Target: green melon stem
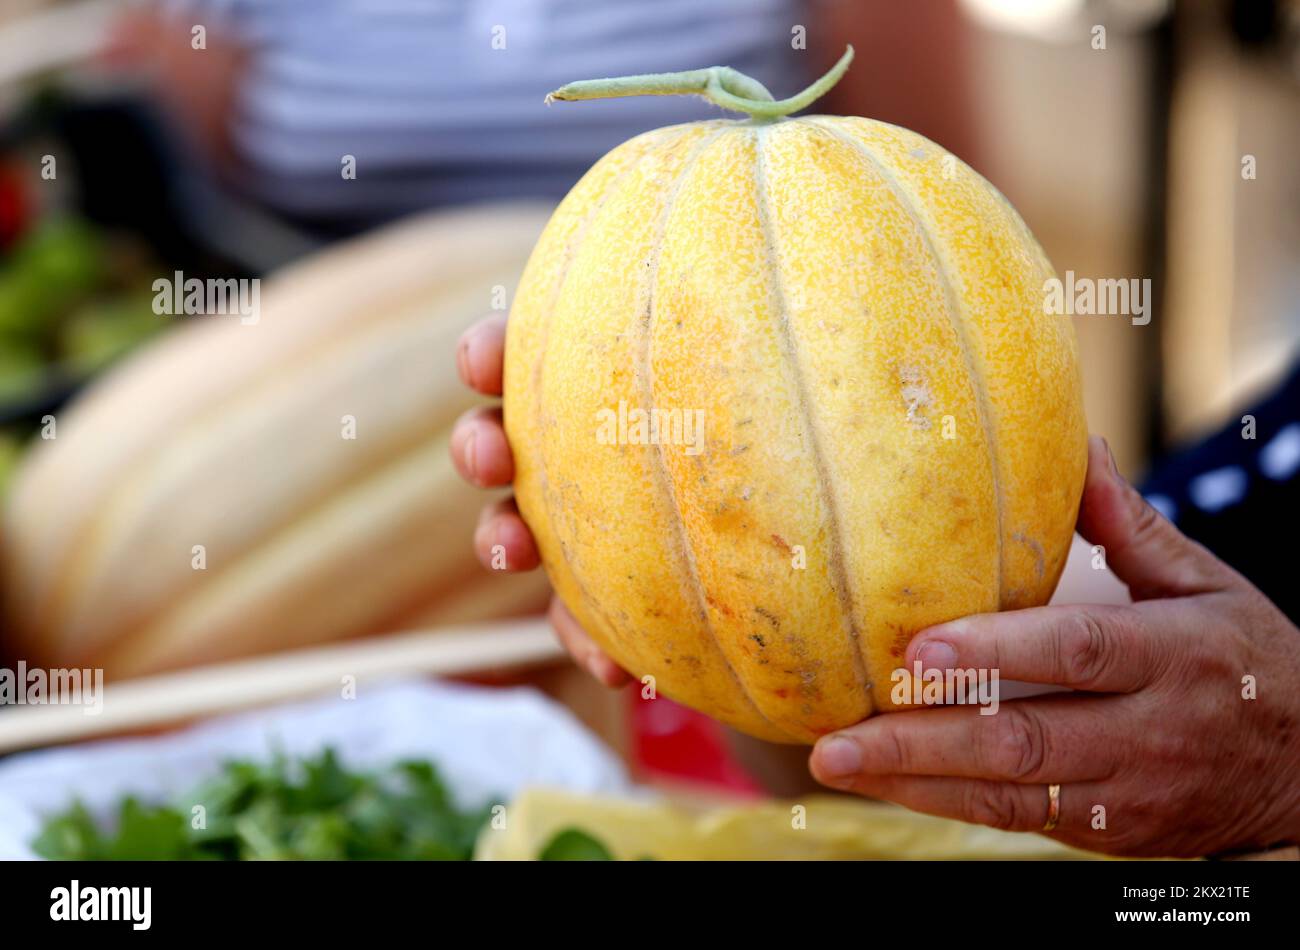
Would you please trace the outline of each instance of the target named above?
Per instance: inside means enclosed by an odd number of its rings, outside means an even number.
[[[761,83],[729,67],[716,67],[672,73],[651,74],[577,81],[557,89],[546,97],[546,102],[583,100],[646,95],[699,95],[722,108],[743,113],[760,120],[776,119],[806,108],[833,88],[844,75],[854,56],[851,44],[835,65],[822,77],[799,93],[786,99],[776,100]]]

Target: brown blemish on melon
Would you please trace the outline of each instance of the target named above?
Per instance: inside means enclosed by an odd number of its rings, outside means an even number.
[[[735,611],[725,604],[719,603],[712,595],[706,594],[706,600],[709,605],[720,612],[725,616],[729,618],[735,618]]]
[[[1016,532],[1012,534],[1012,539],[1027,547],[1033,555],[1035,560],[1035,569],[1037,580],[1041,581],[1045,573],[1045,555],[1041,543],[1021,532]]]
[[[745,511],[740,508],[734,508],[725,502],[721,502],[710,512],[710,519],[712,527],[718,533],[741,531],[748,527]]]
[[[972,525],[976,523],[976,519],[972,517],[960,518],[953,522],[949,532],[949,537],[954,540],[959,539]]]
[[[897,602],[911,606],[931,604],[942,602],[944,596],[936,591],[904,585],[897,592],[893,598]]]
[[[891,644],[889,652],[891,656],[897,659],[904,655],[908,646],[916,631],[904,628],[890,622],[887,627],[891,630]]]

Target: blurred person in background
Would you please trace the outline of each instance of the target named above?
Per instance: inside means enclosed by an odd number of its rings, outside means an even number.
[[[148,79],[150,89],[194,147],[229,184],[291,218],[343,234],[411,212],[487,199],[560,199],[595,160],[626,139],[651,128],[718,116],[712,105],[678,96],[589,103],[582,109],[542,108],[545,93],[575,79],[728,65],[761,79],[779,97],[801,89],[828,68],[850,42],[860,51],[852,72],[823,103],[826,111],[869,115],[908,126],[942,143],[979,168],[965,77],[968,39],[955,0],[911,4],[825,0],[511,0],[504,2],[406,0],[377,4],[336,0],[164,0],[146,5],[120,22],[108,57],[112,64]],[[203,49],[194,49],[196,26],[203,26]],[[355,164],[355,178],[344,175],[348,155]],[[904,84],[890,78],[905,74],[920,78]]]

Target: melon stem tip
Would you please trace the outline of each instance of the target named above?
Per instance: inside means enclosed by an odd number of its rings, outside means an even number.
[[[729,67],[716,67],[672,73],[647,74],[578,81],[567,84],[549,93],[543,101],[547,106],[556,101],[568,101],[648,95],[698,95],[725,109],[746,114],[755,119],[770,120],[784,117],[809,106],[835,86],[847,70],[854,56],[853,45],[847,45],[845,52],[829,71],[800,93],[783,100],[775,100],[761,83]]]

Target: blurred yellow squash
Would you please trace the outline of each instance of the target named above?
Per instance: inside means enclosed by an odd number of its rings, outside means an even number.
[[[446,445],[452,421],[476,400],[455,377],[454,358],[457,336],[512,288],[550,209],[507,207],[425,217],[331,249],[267,281],[255,324],[234,316],[199,316],[135,354],[55,419],[54,439],[38,440],[15,477],[4,514],[5,652],[51,666],[96,665],[123,676],[371,633],[505,615],[545,605],[547,586],[540,575],[494,578],[475,561],[470,542],[482,493],[463,483],[451,468]]]
[[[574,828],[600,841],[616,859],[701,860],[999,860],[1100,859],[1095,855],[1070,848],[1044,836],[1003,831],[915,813],[893,805],[818,794],[799,801],[684,806],[660,799],[629,800],[538,788],[524,790],[508,808],[508,821],[499,826],[489,823],[480,834],[474,855],[477,860],[535,860],[558,833]]]

